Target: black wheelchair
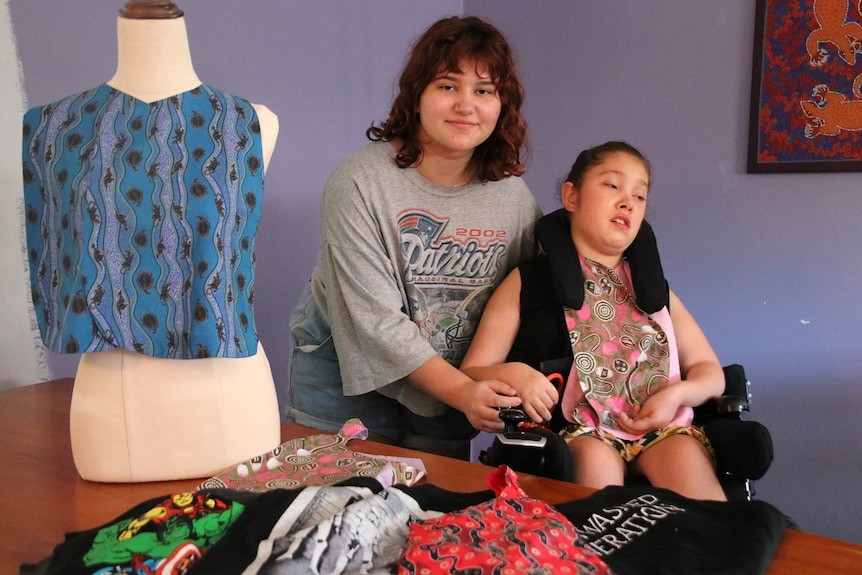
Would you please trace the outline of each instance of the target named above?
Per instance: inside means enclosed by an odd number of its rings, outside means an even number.
[[[695,408],[694,424],[704,430],[716,453],[718,477],[728,500],[752,500],[755,494],[754,482],[764,476],[773,461],[773,443],[768,429],[760,423],[748,419],[751,399],[750,384],[741,365],[733,364],[724,367],[725,391],[722,396],[714,398]],[[495,466],[505,464],[515,470],[566,481],[572,481],[573,465],[570,452],[561,437],[552,429],[525,426],[526,416],[519,408],[501,410],[500,416],[507,428],[495,437],[491,445],[479,454],[479,461],[487,465]],[[627,484],[647,483],[646,478],[630,475],[626,480]],[[559,365],[542,365],[541,371],[554,371]]]

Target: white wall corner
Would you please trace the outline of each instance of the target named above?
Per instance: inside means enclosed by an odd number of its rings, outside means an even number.
[[[0,99],[5,105],[0,108],[0,208],[0,273],[0,299],[4,307],[4,318],[0,325],[0,390],[50,379],[51,375],[46,351],[40,340],[31,302],[24,230],[21,158],[21,123],[26,104],[21,63],[18,58],[14,31],[12,26],[8,0],[1,0],[0,5]]]

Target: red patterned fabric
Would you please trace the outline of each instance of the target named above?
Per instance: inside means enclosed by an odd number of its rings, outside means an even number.
[[[528,497],[518,485],[515,473],[507,466],[501,466],[489,475],[488,485],[497,495],[496,499],[433,519],[418,521],[411,524],[408,539],[399,561],[399,574],[429,575],[442,573],[501,574],[529,573],[533,575],[571,574],[612,575],[611,570],[595,553],[579,544],[577,530],[566,518],[542,501]]]

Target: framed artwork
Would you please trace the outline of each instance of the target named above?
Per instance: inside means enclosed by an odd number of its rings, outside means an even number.
[[[756,10],[748,159],[748,173],[862,171],[862,0],[757,0]]]

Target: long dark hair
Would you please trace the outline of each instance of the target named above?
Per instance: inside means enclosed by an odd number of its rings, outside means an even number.
[[[400,168],[413,166],[421,158],[422,148],[418,139],[420,122],[417,112],[422,91],[443,71],[461,72],[459,65],[466,61],[485,67],[497,89],[501,103],[500,117],[492,134],[474,150],[473,161],[477,169],[476,176],[482,181],[496,181],[509,176],[521,176],[525,170],[520,156],[526,147],[526,122],[520,111],[524,96],[523,89],[516,72],[512,52],[505,38],[497,28],[476,17],[451,17],[437,21],[415,43],[399,80],[399,93],[394,101],[388,118],[378,125],[372,124],[365,133],[371,141],[391,141],[397,139],[402,143],[395,160]]]

